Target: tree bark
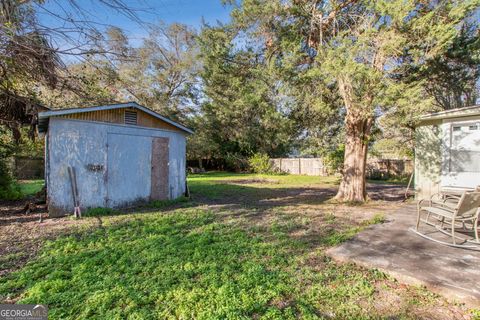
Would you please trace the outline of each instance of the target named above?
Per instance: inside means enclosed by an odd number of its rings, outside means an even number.
[[[363,105],[354,104],[353,90],[350,82],[340,78],[339,83],[339,90],[347,109],[345,125],[346,132],[344,166],[343,164],[343,175],[338,192],[335,198],[342,201],[363,202],[367,199],[366,184],[365,178],[366,174],[366,164],[369,138],[373,121],[373,117],[370,113],[368,107],[369,99],[362,101]]]
[[[372,120],[370,119],[352,119],[348,116],[346,126],[347,128],[345,146],[345,153],[343,169],[343,177],[337,194],[335,198],[342,201],[363,202],[367,199],[365,176],[366,174],[366,163],[368,147],[368,139],[366,139],[370,132]]]

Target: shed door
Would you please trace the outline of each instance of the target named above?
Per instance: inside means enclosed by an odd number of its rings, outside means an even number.
[[[157,137],[159,138],[153,138],[152,143],[152,160],[151,183],[151,200],[165,200],[169,198],[169,138]]]
[[[108,133],[107,193],[107,203],[109,207],[114,207],[125,206],[140,201],[144,201],[149,199],[151,190],[151,162],[152,138],[147,136],[140,136]]]

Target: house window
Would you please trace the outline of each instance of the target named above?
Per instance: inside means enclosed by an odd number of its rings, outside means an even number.
[[[452,126],[450,144],[450,172],[458,173],[467,172],[480,172],[480,131],[477,124],[473,125],[471,124],[465,124]]]
[[[125,124],[132,125],[137,125],[137,112],[135,111],[131,111],[125,110],[124,121]]]

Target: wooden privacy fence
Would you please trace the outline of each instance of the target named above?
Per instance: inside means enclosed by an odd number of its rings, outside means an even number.
[[[273,158],[271,160],[272,166],[275,170],[292,174],[318,176],[327,176],[331,172],[336,170],[330,170],[323,162],[322,158]],[[413,160],[391,159],[381,159],[373,158],[367,160],[367,178],[374,179],[387,179],[393,177],[400,177],[409,176],[413,171]]]
[[[367,164],[367,177],[373,179],[387,179],[393,177],[404,177],[409,176],[413,173],[414,167],[412,160],[394,159],[368,159]]]
[[[13,170],[14,176],[18,179],[44,179],[44,162],[43,158],[16,157],[15,157],[13,161]]]
[[[327,169],[324,164],[321,158],[275,158],[271,160],[272,165],[275,170],[292,174],[304,175],[317,176],[327,176],[328,174]]]

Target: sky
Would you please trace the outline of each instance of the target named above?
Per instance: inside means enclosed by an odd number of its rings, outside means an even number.
[[[153,24],[160,20],[169,23],[178,22],[192,26],[199,29],[202,23],[202,19],[206,22],[213,25],[218,22],[228,22],[231,7],[222,5],[220,0],[122,0],[144,24],[142,25],[111,8],[101,4],[99,0],[73,0],[87,15],[88,19],[98,23],[97,27],[101,30],[105,25],[113,25],[123,29],[133,44],[140,43],[142,38],[147,35],[146,24]],[[72,13],[76,19],[78,17],[71,5],[72,0],[47,0],[44,4],[38,7],[37,14],[38,18],[42,24],[55,27],[66,27],[60,19],[55,18],[56,13],[64,17]]]

